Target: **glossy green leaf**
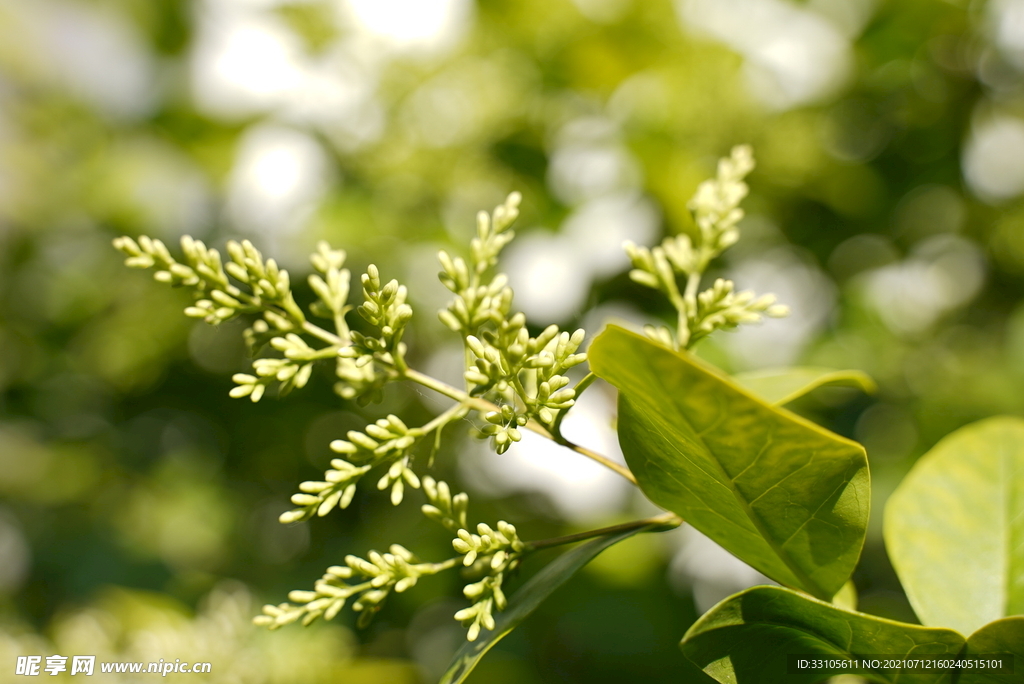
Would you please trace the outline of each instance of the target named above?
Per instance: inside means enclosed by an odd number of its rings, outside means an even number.
[[[776,405],[784,405],[821,387],[829,385],[855,387],[872,394],[877,388],[875,382],[864,372],[857,370],[841,370],[817,367],[791,367],[789,368],[769,369],[736,374],[731,377],[740,386],[769,403]]]
[[[1024,419],[1005,417],[981,421],[950,434],[919,460],[893,494],[885,509],[884,530],[887,550],[910,601],[923,625],[948,626],[968,635],[991,621],[1010,615],[1024,614]]]
[[[653,502],[682,516],[686,521],[754,568],[783,584],[800,588],[824,600],[830,600],[848,579],[860,555],[868,520],[870,489],[866,456],[862,447],[785,410],[771,406],[735,385],[725,376],[689,354],[676,352],[620,328],[609,327],[588,350],[592,371],[620,389],[618,428],[620,443],[627,462],[641,489]]]
[[[605,549],[638,533],[658,528],[655,524],[598,538],[581,545],[563,554],[543,568],[519,589],[510,599],[506,610],[495,615],[495,630],[483,631],[478,641],[465,643],[455,655],[440,684],[458,684],[464,681],[488,651],[522,622],[549,596],[589,562]]]
[[[998,620],[986,625],[969,637],[967,644],[967,653],[988,660],[987,656],[1009,654],[1013,656],[1013,673],[1007,673],[985,668],[965,669],[956,684],[1018,684],[1024,680],[1024,617],[1016,616]],[[1005,664],[1006,659],[998,658]]]
[[[685,635],[681,645],[686,656],[722,684],[813,684],[835,674],[860,674],[874,681],[895,684],[938,684],[952,681],[949,673],[917,672],[904,668],[821,667],[790,670],[789,656],[815,656],[826,660],[860,658],[866,656],[916,656],[928,654],[957,656],[964,646],[965,638],[952,630],[921,627],[845,610],[781,587],[755,587],[728,598],[699,619]]]

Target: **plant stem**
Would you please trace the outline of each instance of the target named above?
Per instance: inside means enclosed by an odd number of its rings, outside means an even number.
[[[649,526],[666,530],[676,528],[684,522],[677,514],[669,512],[649,518],[565,536],[530,542],[526,544],[527,550],[536,550],[569,544],[593,538],[633,530]]]
[[[692,343],[691,322],[696,321],[698,313],[697,306],[697,295],[701,279],[701,271],[695,271],[688,275],[685,291],[682,299],[683,305],[679,310],[677,334],[680,348],[689,349]]]
[[[298,361],[308,361],[326,359],[336,358],[340,349],[342,348],[341,345],[337,344],[315,350],[313,353],[300,359],[295,359]]]
[[[341,337],[322,328],[308,321],[302,323],[302,330],[332,345],[346,345],[346,341]]]
[[[592,372],[588,372],[574,387],[575,393],[577,397],[591,385],[598,377]]]
[[[574,386],[575,396],[577,398],[598,378],[594,373],[589,372]],[[551,431],[557,440],[563,440],[561,432],[561,424],[568,413],[567,409],[560,410],[552,426]]]
[[[425,424],[416,430],[420,436],[425,436],[434,430],[442,427],[453,420],[456,415],[469,407],[464,401],[458,404],[454,405]]]
[[[403,372],[404,377],[461,403],[481,411],[494,411],[500,408],[483,398],[473,397],[466,393],[436,379],[409,368]],[[626,467],[598,453],[574,443],[564,438],[557,437],[542,425],[531,419],[524,427],[599,463],[612,470],[635,485],[637,484],[635,477]]]
[[[556,438],[548,430],[538,423],[534,421],[530,421],[525,427],[559,444],[593,460],[612,470],[627,480],[634,485],[637,485],[637,481],[631,471],[626,467],[594,451],[573,442],[563,437]]]
[[[685,301],[692,307],[694,315],[696,313],[696,300],[702,273],[698,272],[694,272],[688,275],[684,296]]]
[[[430,575],[450,569],[460,564],[463,559],[462,555],[436,563],[423,563],[414,565],[423,575]]]

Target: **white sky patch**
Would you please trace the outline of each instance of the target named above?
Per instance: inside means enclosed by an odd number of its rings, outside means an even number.
[[[263,251],[288,256],[288,240],[280,239],[297,231],[315,208],[327,185],[331,171],[327,155],[314,138],[297,130],[275,125],[265,124],[251,128],[242,139],[230,179],[227,204],[230,217],[243,232],[259,234]]]
[[[556,234],[536,232],[520,236],[505,251],[501,266],[508,274],[516,292],[515,305],[534,321],[561,321],[581,312],[585,305],[593,279],[612,275],[628,267],[629,262],[622,249],[622,244],[626,239],[643,244],[653,240],[658,228],[659,216],[653,205],[637,193],[627,192],[595,199],[581,206],[564,223],[561,232]]]
[[[986,119],[979,119],[975,121],[964,149],[962,161],[966,183],[978,197],[990,203],[998,203],[1020,195],[1024,190],[1024,121],[1014,116],[999,115]]]
[[[612,517],[627,505],[632,487],[620,476],[601,465],[533,433],[523,429],[523,441],[513,445],[504,455],[497,455],[487,447],[470,450],[462,456],[461,466],[467,477],[485,490],[497,495],[507,495],[515,492],[534,491],[544,493],[567,519],[581,523],[603,520]],[[567,416],[563,424],[563,432],[568,438],[619,462],[623,462],[612,423],[614,404],[612,397],[599,386],[592,386],[580,399]]]
[[[548,184],[552,192],[564,203],[574,205],[602,197],[611,193],[640,188],[642,180],[640,166],[621,142],[617,125],[608,119],[592,117],[574,120],[562,128],[557,135],[551,155],[548,176]]]
[[[455,46],[465,34],[472,20],[473,8],[472,0],[340,0],[355,26],[369,36],[378,40],[389,48],[400,51],[436,53],[448,50]]]
[[[971,301],[979,292],[984,282],[985,262],[979,248],[963,238],[951,235],[938,235],[920,243],[906,260],[870,271],[860,276],[864,293],[870,306],[875,310],[887,327],[897,334],[914,334],[927,329],[946,313]]]
[[[833,282],[808,260],[790,248],[778,247],[760,256],[753,257],[740,262],[730,269],[729,277],[736,283],[737,290],[752,290],[758,295],[770,293],[776,295],[778,302],[790,307],[790,315],[780,319],[767,318],[759,325],[742,326],[736,331],[722,334],[719,340],[729,351],[740,367],[755,368],[787,365],[796,361],[804,347],[827,322],[835,304],[836,292]]]
[[[1024,68],[1024,0],[992,0],[986,5],[989,33],[993,41],[1002,54],[1013,64],[1019,68]]]
[[[551,159],[549,174],[549,186],[557,197],[568,204],[576,204],[627,187],[635,187],[638,170],[634,162],[619,144],[602,145],[572,144],[556,150]]]
[[[473,83],[459,82],[445,74],[424,84],[415,91],[410,98],[406,113],[410,126],[424,146],[439,148],[456,144],[464,140],[475,131],[475,111],[480,105],[476,100],[481,90],[471,87]]]
[[[681,590],[691,586],[695,605],[700,613],[706,612],[721,600],[735,593],[753,586],[776,583],[734,556],[694,528],[686,526],[679,537],[683,541],[671,562],[669,572],[671,582]]]
[[[629,267],[630,262],[622,246],[625,241],[630,240],[638,244],[648,244],[655,240],[661,218],[653,203],[634,192],[623,192],[602,197],[588,202],[577,209],[566,219],[561,230],[562,236],[571,242],[577,264],[580,268],[589,270],[592,277],[609,277]]]
[[[382,107],[375,97],[377,77],[373,70],[360,62],[342,45],[337,48],[305,63],[301,75],[281,104],[281,118],[292,123],[315,126],[330,136],[333,142],[344,149],[352,149],[378,139],[384,130],[385,119]]]
[[[561,201],[576,207],[557,234],[535,233],[522,236],[507,249],[502,263],[516,289],[516,304],[532,321],[563,320],[582,312],[593,279],[612,275],[630,265],[621,248],[625,239],[644,244],[654,239],[660,220],[656,208],[638,192],[642,177],[639,165],[621,142],[618,124],[603,117],[586,117],[569,121],[555,136],[548,175],[548,186]]]
[[[303,78],[302,48],[299,38],[285,26],[281,20],[269,14],[250,12],[226,11],[210,4],[201,10],[198,33],[191,61],[193,91],[197,106],[204,112],[227,118],[242,117],[272,109],[279,105]]]
[[[562,321],[581,311],[590,289],[590,280],[576,270],[579,265],[574,243],[561,235],[546,233],[535,232],[520,236],[505,249],[501,267],[508,274],[515,291],[514,307],[525,313],[531,321]]]
[[[75,2],[0,0],[0,41],[28,67],[39,69],[41,74],[59,81],[69,92],[87,102],[103,114],[118,119],[133,119],[146,115],[156,104],[159,93],[156,62],[135,27],[114,12]]]
[[[849,39],[842,30],[819,13],[783,0],[675,0],[679,16],[686,26],[697,33],[702,33],[722,42],[744,56],[746,76],[752,93],[769,107],[782,110],[818,101],[836,92],[845,82],[851,70],[852,62]]]
[[[263,0],[206,0],[209,5],[229,10],[234,9],[244,10],[249,9],[270,9],[289,4],[300,4],[305,0]]]
[[[858,36],[871,20],[879,4],[879,0],[807,0],[805,4],[810,9],[829,20],[843,35],[852,38]]]
[[[351,149],[378,138],[384,127],[382,110],[375,98],[377,83],[377,67],[364,59],[351,41],[340,40],[319,54],[309,54],[301,40],[280,17],[269,11],[279,0],[206,0],[199,10],[197,35],[190,62],[193,94],[198,108],[209,115],[230,120],[269,113],[290,124],[317,127],[342,149]]]
[[[206,178],[180,150],[168,144],[154,140],[141,139],[124,141],[112,146],[107,153],[115,158],[114,167],[125,180],[124,190],[130,200],[141,212],[141,217],[150,234],[175,242],[181,235],[202,233],[209,225],[212,214],[213,193]]]

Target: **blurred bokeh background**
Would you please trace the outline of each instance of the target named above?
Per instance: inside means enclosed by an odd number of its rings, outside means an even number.
[[[186,232],[219,246],[228,238],[249,237],[303,279],[307,254],[319,238],[348,250],[354,270],[372,261],[409,286],[416,311],[410,345],[416,365],[441,377],[458,376],[458,346],[434,317],[446,294],[436,279],[436,249],[463,249],[474,229],[473,214],[518,189],[525,197],[519,235],[502,262],[533,325],[598,328],[611,316],[641,324],[668,315],[663,302],[627,280],[622,240],[648,244],[692,228],[685,202],[733,144],[751,143],[758,158],[741,241],[717,267],[744,287],[778,294],[794,315],[705,343],[699,353],[730,371],[797,363],[864,369],[881,383],[876,396],[823,390],[796,408],[869,448],[875,492],[873,523],[856,581],[864,611],[914,621],[886,558],[877,521],[886,497],[918,457],[944,434],[979,417],[1024,411],[1024,0],[0,0],[0,680],[8,681],[16,655],[94,653],[111,660],[209,659],[212,683],[432,682],[463,634],[451,616],[462,604],[457,576],[434,578],[393,599],[368,630],[357,631],[347,610],[331,625],[266,634],[248,625],[259,605],[306,587],[343,556],[400,542],[426,557],[447,558],[447,539],[407,505],[393,510],[383,496],[361,493],[349,511],[291,527],[275,522],[299,481],[316,478],[329,461],[328,441],[387,412],[425,419],[439,405],[410,388],[390,387],[383,405],[360,409],[332,395],[328,368],[303,391],[256,405],[228,398],[231,374],[247,367],[238,324],[214,329],[181,316],[186,297],[123,267],[109,240],[120,234],[148,234],[174,244]],[[634,539],[605,553],[491,654],[471,682],[703,682],[675,645],[688,625],[716,600],[759,579],[704,538],[684,531]],[[474,519],[510,519],[531,539],[646,515],[649,506],[591,463],[531,440],[500,458],[453,429],[436,465],[442,476],[471,490]],[[581,440],[615,453],[611,393],[594,387],[566,425]]]

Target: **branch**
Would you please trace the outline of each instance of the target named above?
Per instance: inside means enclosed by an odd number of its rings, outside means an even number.
[[[666,531],[680,526],[684,521],[677,514],[669,512],[649,518],[584,532],[527,543],[526,548],[531,551],[563,545],[598,537],[636,529],[648,526],[654,526],[660,531]]]
[[[500,409],[496,405],[479,397],[473,397],[466,393],[436,379],[421,373],[413,369],[406,369],[402,374],[408,379],[479,411],[494,411]],[[637,484],[635,477],[626,467],[604,456],[585,447],[576,444],[562,437],[557,437],[541,424],[532,420],[526,424],[525,428],[591,459],[612,470],[633,484]]]

